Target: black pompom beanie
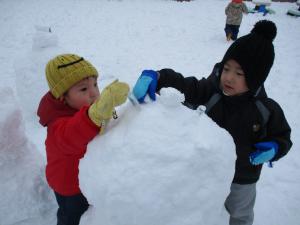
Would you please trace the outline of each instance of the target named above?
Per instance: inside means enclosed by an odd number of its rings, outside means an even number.
[[[267,77],[273,64],[274,58],[275,56],[273,43],[272,43],[277,34],[277,30],[276,26],[273,22],[265,20],[261,20],[254,25],[254,27],[249,34],[241,37],[236,40],[229,48],[225,54],[222,60],[221,64],[224,65],[228,60],[233,59],[239,63],[242,68],[244,72],[247,85],[251,92],[255,93],[259,87],[263,84]]]

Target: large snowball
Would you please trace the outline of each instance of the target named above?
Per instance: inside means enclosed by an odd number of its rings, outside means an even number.
[[[224,130],[220,128],[209,118],[204,114],[200,116],[197,111],[192,111],[180,104],[180,98],[172,92],[169,95],[165,94],[155,102],[134,107],[128,101],[119,111],[119,117],[116,121],[112,121],[105,135],[97,137],[90,143],[85,157],[80,162],[80,181],[82,190],[92,206],[82,219],[81,224],[97,225],[101,224],[110,225],[176,225],[199,224],[227,224],[227,217],[223,210],[223,203],[228,193],[234,170],[234,162],[235,154],[233,141],[230,135]]]

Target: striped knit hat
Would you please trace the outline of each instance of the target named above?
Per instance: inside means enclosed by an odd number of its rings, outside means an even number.
[[[73,54],[62,54],[64,55],[59,55],[52,59],[47,63],[46,70],[46,76],[48,84],[50,91],[57,100],[60,97],[66,92],[75,84],[85,78],[92,76],[98,77],[98,73],[95,67],[89,62],[83,58],[77,55]]]

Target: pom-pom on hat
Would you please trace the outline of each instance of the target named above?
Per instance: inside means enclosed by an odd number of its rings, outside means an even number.
[[[74,54],[62,54],[64,55],[59,55],[49,61],[46,66],[46,76],[48,84],[50,91],[54,97],[58,99],[60,97],[66,92],[75,84],[83,79],[92,76],[98,77],[98,73],[95,67],[89,62],[82,57]]]
[[[239,63],[245,74],[245,77],[248,88],[254,93],[258,90],[259,87],[263,84],[267,77],[273,64],[274,58],[275,56],[273,43],[272,43],[277,33],[277,29],[275,24],[271,21],[265,20],[261,20],[254,25],[254,27],[248,35],[243,36],[239,38],[229,47],[222,60],[222,65],[224,65],[228,60],[233,59]]]

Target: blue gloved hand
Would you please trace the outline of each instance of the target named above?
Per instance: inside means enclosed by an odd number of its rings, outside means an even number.
[[[144,70],[137,81],[133,89],[133,94],[138,101],[139,103],[143,103],[145,98],[146,94],[148,94],[150,98],[154,101],[156,100],[156,95],[155,95],[157,84],[157,80],[158,74],[156,71],[150,70]]]
[[[254,165],[257,165],[262,164],[271,160],[275,156],[278,151],[278,145],[276,142],[270,141],[272,142],[260,142],[254,145],[256,147],[256,151],[250,154],[250,163]]]

